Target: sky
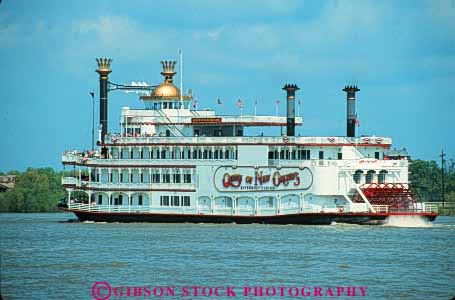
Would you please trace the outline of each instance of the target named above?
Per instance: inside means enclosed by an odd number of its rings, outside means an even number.
[[[143,81],[153,85],[162,82],[160,60],[178,60],[179,48],[184,52],[184,90],[191,88],[198,99],[199,108],[214,108],[221,114],[239,114],[236,102],[239,97],[244,101],[243,114],[253,114],[253,101],[258,100],[257,113],[275,115],[275,100],[281,99],[280,115],[285,113],[285,93],[282,89],[285,83],[296,83],[301,89],[296,93],[304,123],[297,133],[307,136],[341,136],[346,134],[346,94],[341,91],[346,84],[359,85],[356,104],[360,125],[357,134],[392,137],[395,148],[406,147],[413,158],[436,160],[442,148],[449,158],[455,158],[455,0],[427,1],[288,1],[281,0],[233,1],[216,0],[174,1],[100,1],[2,0],[0,5],[0,126],[2,133],[0,152],[0,171],[50,166],[61,170],[61,154],[67,149],[88,149],[91,143],[92,101],[88,91],[94,90],[98,98],[98,79],[95,57],[112,57],[110,80],[119,83]],[[109,129],[117,133],[121,106],[142,108],[143,104],[136,95],[113,91],[109,96]],[[224,102],[221,106],[216,104],[217,96]]]

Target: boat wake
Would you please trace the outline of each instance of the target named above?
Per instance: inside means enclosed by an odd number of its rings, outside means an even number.
[[[90,221],[86,220],[88,221],[84,221],[81,223],[88,224],[107,224],[107,222],[102,222]]]
[[[431,227],[433,226],[431,222],[424,217],[420,216],[398,215],[396,216],[389,216],[386,221],[386,223],[382,226],[401,227]]]

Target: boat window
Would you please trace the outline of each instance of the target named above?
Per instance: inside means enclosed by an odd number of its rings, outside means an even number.
[[[102,205],[102,197],[103,199],[102,195],[98,195],[98,205]]]
[[[184,206],[190,206],[190,196],[183,196],[182,199],[183,197],[182,204]]]
[[[299,155],[298,159],[302,160],[306,160],[310,159],[310,150],[308,150],[302,149],[304,150],[299,150]]]
[[[165,173],[163,174],[162,175],[162,180],[163,178],[162,182],[165,183],[170,183],[170,175],[169,173]]]
[[[374,176],[375,172],[374,170],[369,170],[366,175],[365,179],[365,183],[370,184],[368,183],[372,183],[373,179],[373,174]]]
[[[152,174],[152,183],[160,183],[160,175],[158,171],[154,171],[156,172]]]
[[[180,183],[181,181],[181,174],[179,173],[174,173],[173,176],[173,182],[176,183]]]
[[[386,181],[386,176],[388,172],[385,170],[381,170],[378,175],[378,183],[385,183]]]
[[[179,206],[179,196],[172,196],[171,201],[171,206]]]
[[[362,170],[359,170],[355,171],[355,172],[353,176],[353,180],[354,180],[356,184],[360,184],[362,173],[363,175],[363,171]]]
[[[324,158],[324,151],[319,151],[319,159],[323,160]]]
[[[160,196],[160,205],[163,206],[169,206],[169,196]]]
[[[138,205],[143,205],[143,197],[144,196],[140,195],[138,197]]]
[[[342,160],[342,154],[340,151],[338,154],[338,160]]]
[[[380,157],[380,153],[379,152],[375,152],[375,159],[378,159],[379,161]]]
[[[184,174],[184,183],[191,183],[191,174]]]

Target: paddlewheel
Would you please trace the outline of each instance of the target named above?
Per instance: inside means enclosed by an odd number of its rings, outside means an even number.
[[[415,206],[415,199],[413,194],[409,187],[409,185],[405,183],[385,183],[381,184],[375,183],[369,184],[364,184],[360,186],[360,189],[365,196],[372,205],[385,205],[389,206],[390,211],[405,211],[412,210]],[[353,197],[353,202],[360,203],[365,203],[361,196],[357,191]]]

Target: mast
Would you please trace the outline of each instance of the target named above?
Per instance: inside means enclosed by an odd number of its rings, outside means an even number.
[[[441,196],[443,207],[444,209],[445,205],[445,166],[445,161],[444,157],[446,156],[442,148],[440,158],[441,156]]]

